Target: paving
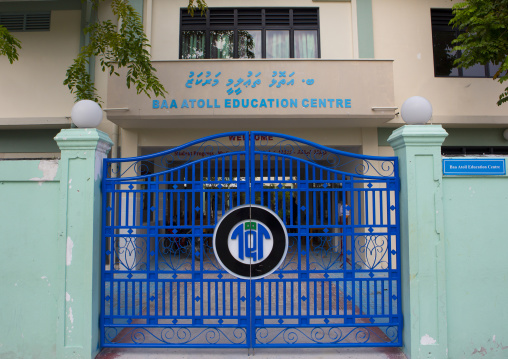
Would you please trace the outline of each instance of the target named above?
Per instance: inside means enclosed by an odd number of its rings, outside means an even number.
[[[399,348],[293,348],[268,348],[258,348],[254,350],[250,349],[250,353],[245,349],[194,349],[190,348],[180,349],[158,349],[136,348],[105,348],[95,359],[197,359],[201,358],[206,359],[275,359],[368,359],[406,359],[406,357]]]

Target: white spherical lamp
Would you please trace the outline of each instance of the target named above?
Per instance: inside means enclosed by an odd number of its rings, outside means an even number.
[[[505,129],[503,133],[503,135],[504,139],[508,141],[508,129]]]
[[[95,128],[101,123],[103,116],[101,107],[95,102],[90,100],[81,100],[74,105],[71,112],[71,117],[73,122],[77,127],[82,128]]]
[[[432,105],[428,100],[423,97],[419,96],[413,96],[406,100],[403,104],[401,108],[401,115],[403,120],[409,125],[422,125],[426,123],[431,119],[432,115]]]

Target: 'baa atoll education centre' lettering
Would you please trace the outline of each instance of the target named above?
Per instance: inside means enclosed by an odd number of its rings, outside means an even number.
[[[280,108],[326,108],[345,109],[352,108],[352,103],[351,99],[345,98],[338,99],[332,98],[305,98],[301,99],[281,98],[262,98],[240,99],[191,99],[176,100],[178,99],[158,99],[152,100],[152,109],[165,110],[175,109],[216,108]]]

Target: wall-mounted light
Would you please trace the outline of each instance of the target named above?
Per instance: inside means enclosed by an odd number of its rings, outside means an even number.
[[[503,133],[503,135],[504,139],[508,141],[508,129],[505,129]]]

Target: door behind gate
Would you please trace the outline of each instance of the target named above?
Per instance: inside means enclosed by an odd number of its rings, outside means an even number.
[[[401,346],[400,274],[398,206],[398,166],[396,157],[372,157],[339,151],[290,136],[265,132],[234,132],[207,137],[154,155],[121,159],[105,159],[103,187],[103,219],[101,337],[103,347],[232,347]]]

